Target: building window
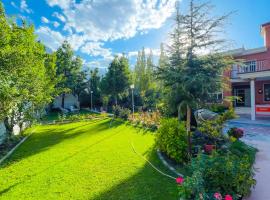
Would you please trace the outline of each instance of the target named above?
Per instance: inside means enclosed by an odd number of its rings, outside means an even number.
[[[270,84],[264,84],[264,101],[270,101]]]
[[[244,63],[243,71],[246,72],[255,72],[256,70],[256,61],[248,61]]]
[[[215,92],[217,93],[213,93],[209,94],[210,98],[209,101],[212,103],[222,103],[223,99],[223,92]]]

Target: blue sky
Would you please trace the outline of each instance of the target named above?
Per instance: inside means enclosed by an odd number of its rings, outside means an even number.
[[[155,56],[158,56],[160,43],[168,40],[168,33],[172,30],[175,0],[2,0],[4,4],[6,11],[9,16],[21,17],[25,18],[28,22],[34,24],[36,29],[36,33],[41,41],[50,49],[56,50],[63,40],[68,40],[78,55],[83,58],[85,67],[91,68],[98,67],[102,69],[106,67],[115,54],[126,53],[129,57],[132,65],[136,58],[136,52],[144,46],[148,52],[151,47]],[[232,48],[236,48],[244,46],[247,48],[254,48],[263,46],[263,40],[260,34],[260,24],[270,21],[270,0],[211,0],[215,8],[212,14],[215,15],[225,14],[231,11],[236,11],[231,17],[226,29],[226,38],[233,43]],[[180,4],[182,11],[186,8],[188,0],[182,0]]]

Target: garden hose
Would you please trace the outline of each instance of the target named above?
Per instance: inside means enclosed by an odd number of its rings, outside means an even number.
[[[176,180],[176,178],[163,172],[160,170],[155,166],[147,159],[142,155],[137,152],[132,142],[130,142],[132,148],[135,154],[136,154],[144,160],[154,169],[162,175],[172,179]]]

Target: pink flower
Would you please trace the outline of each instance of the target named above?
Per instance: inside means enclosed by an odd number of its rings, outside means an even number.
[[[176,179],[176,183],[181,185],[184,181],[184,178],[183,177],[179,177],[177,178]]]
[[[226,195],[224,200],[233,200],[232,196],[230,195]]]
[[[217,192],[217,193],[214,194],[214,197],[218,200],[222,200],[222,195],[221,194]]]

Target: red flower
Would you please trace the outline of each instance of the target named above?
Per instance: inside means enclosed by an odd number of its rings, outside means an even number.
[[[233,200],[232,196],[230,195],[226,195],[224,200]]]
[[[220,200],[222,200],[222,195],[221,194],[217,192],[217,193],[214,194],[215,199]]]
[[[177,178],[176,179],[176,183],[181,185],[184,181],[184,178],[183,177],[179,177]]]

